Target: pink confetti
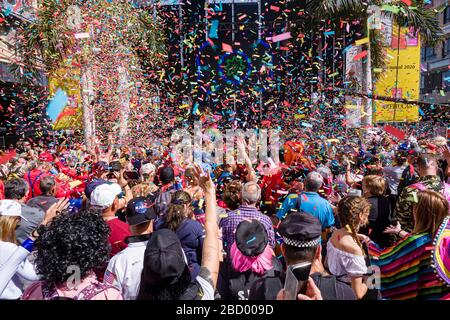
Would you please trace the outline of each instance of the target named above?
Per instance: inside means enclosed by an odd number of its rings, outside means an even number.
[[[284,40],[292,38],[291,37],[291,33],[289,32],[285,32],[287,33],[280,34],[272,37],[271,40],[273,42],[279,42]]]

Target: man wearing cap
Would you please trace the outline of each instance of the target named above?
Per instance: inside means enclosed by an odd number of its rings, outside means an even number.
[[[214,280],[211,279],[211,270],[207,267],[203,266],[199,274],[196,278],[192,279],[184,252],[182,249],[180,241],[175,233],[168,229],[161,229],[154,232],[148,242],[144,255],[143,269],[141,275],[141,281],[137,300],[144,300],[214,300]],[[207,250],[211,250],[210,246]]]
[[[282,264],[275,256],[273,251],[268,244],[268,236],[263,224],[256,220],[249,221],[245,220],[238,225],[236,232],[236,240],[231,249],[230,258],[221,263],[219,271],[218,290],[222,300],[248,300],[249,292],[251,287],[255,281],[265,276],[274,276],[275,272],[282,273]]]
[[[168,211],[168,207],[171,201],[172,195],[178,188],[175,182],[175,173],[173,167],[167,166],[160,168],[158,177],[161,184],[160,192],[155,201],[155,210],[157,214],[160,218],[164,216]]]
[[[111,230],[109,241],[111,245],[111,257],[127,247],[125,240],[130,234],[130,232],[127,224],[120,220],[116,215],[119,210],[125,208],[126,204],[125,195],[120,185],[115,183],[110,183],[108,182],[97,186],[93,191],[91,195],[91,206],[101,211],[103,219],[107,223]]]
[[[320,291],[324,300],[357,300],[351,287],[335,277],[326,273],[322,262],[321,247],[321,224],[317,217],[307,213],[297,213],[295,212],[288,215],[284,221],[280,224],[278,231],[284,242],[281,247],[282,253],[288,266],[306,262],[311,262],[310,276]],[[267,276],[256,281],[250,290],[249,300],[275,300],[278,294],[284,286],[285,275],[276,273],[271,276]]]
[[[140,277],[143,266],[144,254],[148,240],[153,232],[153,223],[156,216],[150,200],[144,197],[138,197],[133,199],[127,204],[126,215],[127,222],[130,227],[131,235],[124,240],[128,247],[117,254],[110,260],[104,278],[104,283],[112,285],[118,288],[121,292],[124,300],[135,300],[139,291]]]

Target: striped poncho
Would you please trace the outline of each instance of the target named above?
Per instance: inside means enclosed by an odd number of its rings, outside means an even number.
[[[369,253],[371,257],[371,264],[380,268],[381,276],[381,294],[384,299],[400,300],[413,299],[450,299],[450,288],[437,275],[433,266],[432,251],[436,248],[433,244],[433,237],[427,233],[420,233],[405,237],[392,247],[381,249],[374,243],[370,243],[369,248]]]

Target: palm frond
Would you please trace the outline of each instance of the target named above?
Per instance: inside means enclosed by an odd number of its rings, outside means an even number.
[[[116,18],[127,22],[122,25],[123,36],[120,40],[122,44],[128,48],[135,51],[140,60],[141,65],[145,68],[161,64],[165,49],[163,43],[164,39],[162,35],[163,31],[153,20],[150,12],[143,10],[137,11],[128,0],[116,0],[112,1],[96,0],[91,0],[87,6],[84,0],[41,0],[39,10],[38,19],[26,26],[21,27],[19,31],[19,39],[16,50],[16,62],[12,67],[14,73],[36,75],[43,69],[49,74],[61,67],[67,57],[71,55],[74,60],[83,59],[75,48],[73,32],[67,24],[68,16],[67,10],[70,5],[77,5],[85,10],[84,19],[88,21],[101,21]],[[103,35],[110,45],[118,41],[118,37]]]
[[[381,69],[383,70],[387,68],[386,51],[383,45],[384,41],[384,37],[383,33],[379,30],[371,30],[370,34],[371,42],[370,50],[371,64],[372,69]],[[373,72],[372,75],[374,81],[378,80],[382,72]]]
[[[319,14],[323,16],[334,16],[334,15],[359,13],[364,12],[368,5],[369,5],[375,2],[371,0],[315,0],[311,0],[306,3],[306,10],[313,15]]]
[[[418,30],[424,42],[429,45],[435,45],[444,38],[444,33],[439,24],[438,13],[435,9],[427,9],[420,5],[416,6],[409,6],[398,0],[395,5],[399,7],[401,11],[397,14],[393,14],[392,12],[385,12],[388,16],[392,16],[397,23],[401,26],[408,27],[413,27]]]

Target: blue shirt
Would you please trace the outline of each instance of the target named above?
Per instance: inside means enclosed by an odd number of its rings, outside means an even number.
[[[301,211],[309,213],[317,217],[321,223],[323,230],[331,226],[335,223],[333,211],[331,206],[328,201],[321,197],[318,193],[314,192],[301,192]],[[276,216],[280,219],[284,219],[291,209],[295,209],[297,202],[298,194],[289,194],[278,211]]]
[[[181,243],[184,252],[186,256],[192,279],[196,278],[200,270],[201,264],[201,259],[204,239],[205,237],[205,231],[202,225],[197,221],[187,218],[179,225],[179,226],[175,233],[176,233]],[[155,226],[155,231],[163,228],[167,228],[165,219],[160,219]]]

